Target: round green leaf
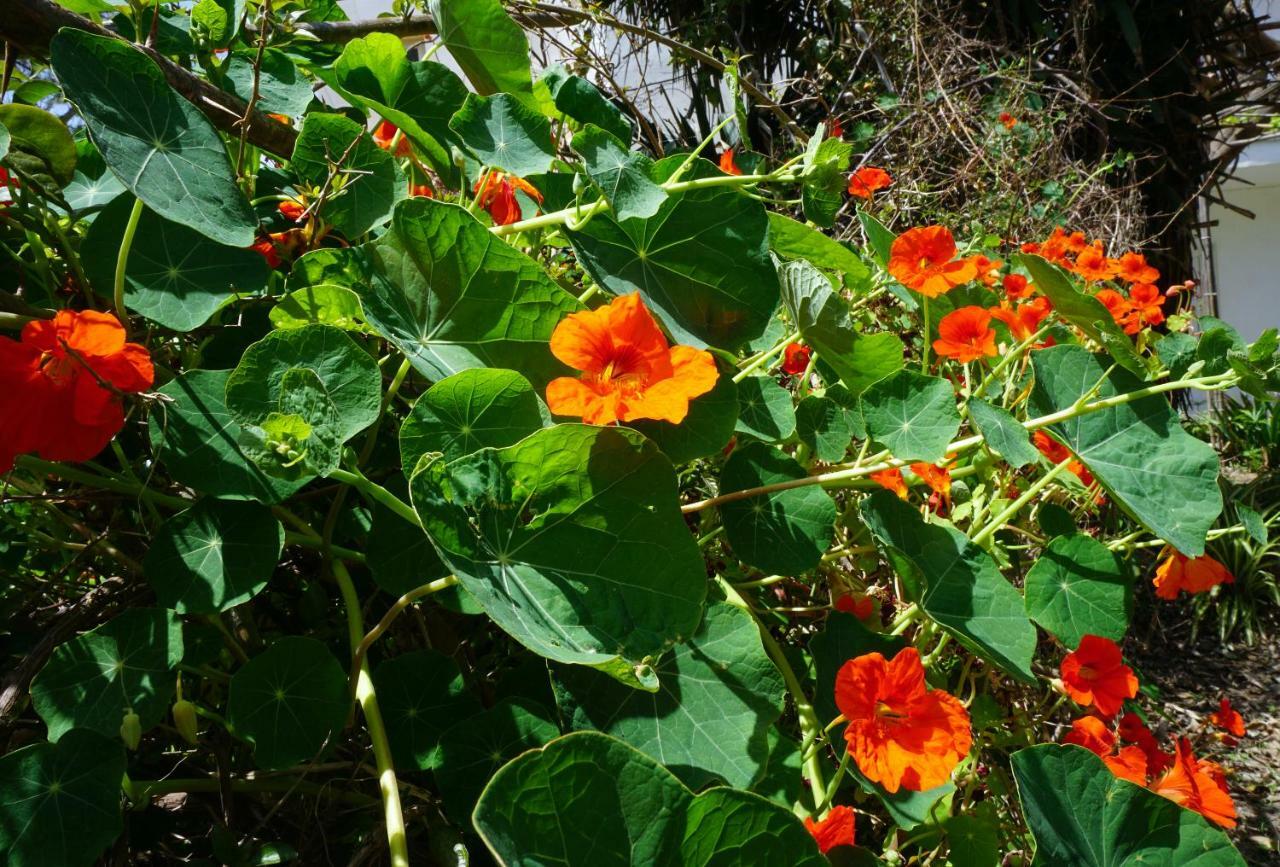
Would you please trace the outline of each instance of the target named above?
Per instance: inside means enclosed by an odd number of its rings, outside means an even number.
[[[77,160],[75,142],[66,125],[52,114],[37,107],[12,103],[0,106],[0,123],[6,132],[6,153],[1,157],[10,165],[52,190],[59,190],[72,180]]]
[[[625,221],[634,218],[648,218],[656,213],[666,199],[666,192],[651,180],[652,160],[640,152],[630,150],[611,134],[592,124],[588,125],[573,137],[572,148],[582,156],[587,173],[601,189],[610,205],[617,221]]]
[[[63,189],[63,196],[72,211],[81,214],[107,205],[126,191],[124,184],[110,171],[105,169],[95,176],[76,170],[72,181]]]
[[[796,406],[797,431],[799,438],[820,461],[831,463],[842,460],[855,440],[854,426],[861,421],[857,415],[857,402],[843,386],[835,385],[824,396],[808,395]]]
[[[340,329],[325,325],[311,325],[300,328],[273,332],[248,348],[226,382],[226,405],[233,415],[244,424],[257,424],[278,409],[286,375],[292,368],[312,370],[338,411],[337,431],[343,443],[377,420],[381,399],[382,381],[377,362]]]
[[[727,539],[737,557],[745,563],[768,574],[795,575],[816,567],[832,541],[837,510],[829,494],[819,486],[808,485],[724,503],[720,508]],[[774,448],[761,443],[752,443],[735,450],[726,462],[720,478],[720,493],[726,493],[805,478],[808,474],[798,462]]]
[[[319,187],[328,182],[332,190],[319,214],[350,239],[357,238],[388,218],[396,202],[408,195],[403,173],[391,154],[378,146],[362,125],[344,116],[320,112],[306,114],[289,164],[301,180]]]
[[[1115,501],[1149,530],[1191,558],[1203,554],[1206,534],[1221,513],[1223,504],[1218,482],[1219,460],[1213,447],[1185,432],[1176,413],[1162,394],[1077,416],[1052,427],[1052,432],[1080,458]],[[1029,413],[1039,416],[1067,409],[1088,392],[1102,400],[1141,389],[1145,384],[1126,371],[1113,369],[1107,356],[1093,355],[1080,346],[1059,345],[1031,354],[1036,382],[1029,401]]]
[[[789,438],[796,429],[796,414],[791,394],[770,377],[762,376],[750,376],[737,383],[738,415],[735,432],[768,442],[775,442]]]
[[[1202,816],[1140,786],[1116,777],[1098,756],[1079,746],[1045,744],[1021,750],[1012,756],[1012,766],[1026,820],[1036,840],[1036,863],[1051,867],[1117,867],[1140,864],[1193,865],[1200,867],[1244,867],[1244,860],[1223,831],[1213,826]]]
[[[569,424],[542,429],[509,448],[483,450],[449,463],[439,459],[416,472],[411,483],[413,505],[447,564],[495,622],[534,652],[561,662],[594,665],[633,682],[644,679],[648,659],[693,633],[700,620],[707,586],[702,558],[680,515],[675,473],[667,459],[644,437],[627,429]]]
[[[298,289],[281,299],[269,313],[270,322],[278,329],[298,328],[312,324],[324,324],[355,332],[365,332],[370,330],[364,322],[362,306],[358,295],[351,289],[334,284],[323,283]]]
[[[526,699],[504,699],[488,710],[457,722],[440,735],[435,767],[436,784],[448,812],[456,821],[463,822],[471,813],[487,781],[504,763],[526,751],[543,745],[561,733],[547,710],[537,703]]]
[[[232,371],[195,370],[181,374],[158,390],[169,400],[157,404],[149,419],[151,442],[165,468],[175,480],[205,494],[230,499],[251,499],[270,504],[281,501],[305,484],[305,480],[291,481],[270,476],[248,459],[238,443],[243,427],[232,418],[225,402],[226,383]]]
[[[482,165],[498,169],[523,177],[549,171],[555,157],[549,120],[527,106],[517,98],[507,93],[498,93],[492,96],[467,95],[463,103],[448,124]]]
[[[399,431],[402,466],[407,475],[412,475],[422,455],[439,452],[447,460],[453,460],[486,447],[498,448],[512,445],[543,426],[541,411],[536,393],[524,377],[514,371],[489,368],[478,368],[464,371],[437,382],[418,399]]]
[[[217,243],[245,248],[254,242],[257,221],[233,176],[223,141],[203,114],[169,87],[162,72],[150,58],[123,40],[94,35],[84,31],[62,28],[51,42],[51,63],[68,98],[75,104],[109,168],[152,210],[169,220],[189,227]]]
[[[675,864],[697,867],[736,864],[775,864],[793,867],[824,867],[828,864],[798,818],[789,809],[748,792],[718,787],[695,796],[673,774],[649,757],[618,740],[597,732],[578,732],[558,738],[511,761],[493,777],[476,806],[472,823],[500,864],[515,867],[553,863],[567,867],[634,867]]]
[[[441,734],[450,727],[481,713],[481,704],[469,690],[456,664],[447,656],[428,649],[403,654],[380,664],[374,672],[373,679],[396,766],[400,768],[428,769],[434,766],[436,749]]]
[[[955,439],[961,421],[952,385],[945,380],[906,370],[902,370],[872,384],[861,395],[861,405],[868,435],[888,448],[894,457],[901,460],[938,463],[945,457],[947,445]]]
[[[162,604],[182,614],[209,614],[224,611],[252,598],[265,588],[283,549],[284,528],[267,507],[255,503],[206,499],[189,509],[170,518],[161,526],[144,560],[144,573]]]
[[[118,739],[109,739],[88,730],[74,730],[55,743],[36,743],[0,757],[0,851],[9,867],[83,867],[91,866],[122,830],[121,783],[127,766],[124,750]]]
[[[124,272],[126,306],[165,327],[185,332],[200,326],[237,293],[255,293],[265,288],[269,272],[263,257],[252,250],[230,247],[211,241],[198,232],[143,209]],[[81,252],[92,284],[105,295],[110,294],[123,232],[134,198],[126,194],[113,201],[92,224]]]
[[[1036,629],[1026,617],[1022,596],[1002,575],[990,555],[953,527],[925,522],[918,511],[889,491],[875,491],[863,500],[859,511],[874,539],[904,584],[912,601],[918,602],[929,617],[953,635],[959,642],[1027,683],[1036,682],[1030,665],[1037,643]]]
[[[234,732],[254,746],[255,764],[264,769],[287,768],[317,756],[331,738],[342,731],[351,701],[346,673],[324,644],[314,639],[300,636],[284,636],[237,671],[230,681],[227,715]]]
[[[769,212],[769,217],[771,249],[781,257],[791,260],[804,260],[828,272],[836,272],[842,275],[847,284],[863,291],[870,286],[870,270],[857,253],[847,246],[809,225],[795,220],[781,213]],[[784,303],[791,305],[786,299],[786,291],[784,287]]]
[[[631,122],[621,110],[609,100],[588,80],[580,76],[568,74],[564,67],[558,64],[551,64],[543,69],[536,84],[546,88],[556,110],[583,124],[594,124],[625,144],[629,144],[634,136]]]
[[[968,401],[970,417],[978,432],[983,436],[988,447],[1016,469],[1039,461],[1040,454],[1031,443],[1027,430],[1007,411],[979,398]]]
[[[129,711],[137,713],[144,731],[159,722],[166,712],[175,687],[171,671],[183,657],[182,627],[172,611],[148,608],[127,609],[99,627],[59,645],[31,684],[32,704],[47,726],[50,740],[55,742],[72,729],[89,729],[110,738],[118,738],[122,720]]]
[[[600,285],[616,296],[639,291],[652,311],[664,322],[678,343],[734,349],[763,333],[779,303],[778,277],[768,251],[768,220],[763,204],[734,190],[710,187],[669,195],[652,217],[620,221],[611,215],[597,215],[581,230],[567,232],[582,265]],[[683,154],[655,163],[653,180],[661,184],[684,160]],[[710,162],[698,161],[685,179],[716,173]]]
[[[676,646],[655,665],[661,686],[656,694],[634,689],[600,672],[575,665],[556,669],[557,698],[562,714],[574,729],[595,729],[613,735],[663,763],[687,785],[696,789],[720,780],[737,787],[746,787],[763,772],[769,730],[781,714],[786,685],[762,646],[758,628],[748,613],[723,601],[709,604],[702,625],[689,640]]]
[[[627,424],[648,437],[669,457],[673,464],[681,464],[697,458],[710,456],[721,452],[733,437],[738,417],[738,388],[729,374],[722,370],[712,391],[690,400],[688,414],[679,425],[657,420],[639,420]]]
[[[439,380],[468,368],[488,367],[518,370],[539,388],[552,378],[570,372],[550,354],[548,343],[556,325],[568,314],[583,309],[581,304],[548,276],[537,262],[495,236],[462,207],[424,198],[414,198],[398,205],[389,231],[379,242],[364,248],[373,260],[366,280],[356,284],[369,323],[395,346],[429,379]]]
[[[1126,633],[1133,604],[1132,579],[1118,555],[1089,535],[1077,534],[1054,537],[1026,574],[1024,591],[1026,610],[1030,617],[1069,647],[1076,647],[1085,634],[1093,634],[1119,642]]]

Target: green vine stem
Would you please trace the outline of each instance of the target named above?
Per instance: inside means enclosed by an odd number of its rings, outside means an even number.
[[[125,281],[128,258],[144,206],[141,198],[135,198],[121,241],[116,264],[113,287],[113,302],[117,317],[128,332],[128,316],[124,298]]]
[[[822,767],[820,742],[824,739],[823,728],[810,701],[784,652],[749,602],[723,577],[716,575],[715,580],[726,595],[727,601],[745,611],[756,624],[763,645],[770,658],[781,673],[796,710],[802,739],[801,747],[802,771],[810,787],[815,809],[807,811],[813,815],[820,809],[826,789]]]
[[[1182,389],[1216,390],[1231,387],[1238,379],[1234,371],[1216,375],[1188,378],[1154,385],[1123,394],[1088,402],[1079,402],[1063,410],[1023,422],[1022,426],[1030,432],[1097,411],[1126,404],[1146,397]],[[846,486],[849,481],[861,479],[884,469],[905,466],[908,462],[894,459],[866,466],[855,466],[773,484],[731,492],[682,506],[682,512],[687,514],[725,503],[811,485]],[[959,454],[971,450],[984,442],[982,435],[975,435],[951,442],[943,452]],[[951,476],[955,479],[960,471],[954,471]]]
[[[385,506],[395,513],[415,526],[422,527],[421,521],[414,509],[385,488],[369,479],[357,471],[337,469],[329,473],[329,478],[349,485],[355,488],[368,498]]]
[[[363,712],[374,755],[384,810],[384,818],[392,867],[409,867],[407,835],[400,799],[398,782],[391,755],[389,742],[366,659],[361,658],[357,675],[355,697]],[[333,575],[339,587],[346,610],[349,638],[354,658],[364,638],[360,601],[349,572],[341,560],[331,559]]]
[[[1023,508],[1030,502],[1075,460],[1072,455],[1057,464],[1034,483],[1020,496],[972,537],[974,544],[981,546]]]

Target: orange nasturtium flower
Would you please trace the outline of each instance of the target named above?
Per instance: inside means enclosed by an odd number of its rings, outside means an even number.
[[[977,277],[977,268],[971,259],[955,259],[957,248],[951,232],[941,225],[911,228],[893,241],[887,271],[900,283],[930,298],[936,297],[959,285],[972,281]]]
[[[124,425],[123,393],[140,393],[153,385],[154,371],[148,350],[141,345],[126,342],[126,331],[114,315],[102,312],[61,310],[53,319],[28,322],[21,331],[21,341],[0,337],[0,472],[9,471],[16,455],[33,452],[50,461],[86,461],[96,456]]]
[[[549,345],[555,357],[570,367],[583,371],[582,378],[559,377],[547,385],[547,405],[554,414],[580,417],[588,424],[606,425],[620,420],[655,419],[679,424],[688,412],[689,400],[712,390],[719,376],[712,355],[706,351],[688,346],[670,346],[638,293],[618,297],[601,308],[570,314],[556,326]]]
[[[408,192],[410,197],[416,197],[435,198],[435,194],[431,185],[427,183],[413,183],[411,179],[408,186]]]
[[[1225,776],[1220,766],[1213,762],[1197,760],[1192,753],[1189,741],[1184,737],[1177,740],[1175,763],[1162,777],[1152,782],[1150,786],[1152,791],[1184,807],[1196,811],[1221,827],[1232,828],[1236,827],[1236,808],[1226,788]]]
[[[866,654],[846,662],[837,675],[835,689],[836,704],[848,722],[845,734],[849,752],[863,774],[892,793],[904,788],[913,791],[925,791],[946,782],[959,762],[970,750],[972,737],[968,712],[958,699],[942,690],[928,690],[918,652],[914,647],[905,647],[890,661],[879,653]]]
[[[1193,595],[1206,591],[1217,585],[1234,583],[1235,577],[1222,563],[1207,555],[1190,558],[1171,548],[1169,557],[1158,566],[1153,582],[1157,597],[1168,600],[1176,599],[1181,590]]]
[[[521,208],[514,194],[518,189],[540,204],[544,201],[542,194],[534,187],[526,181],[513,175],[495,170],[487,173],[473,185],[478,205],[487,210],[496,225],[508,225],[521,220]]]
[[[842,845],[853,846],[855,842],[855,813],[849,806],[838,805],[831,808],[826,817],[817,822],[811,817],[806,817],[804,823],[806,828],[816,841],[821,852],[825,855],[829,850]]]
[[[873,616],[879,614],[879,603],[872,597],[862,594],[844,593],[836,599],[833,606],[837,611],[852,614],[859,620],[867,620]]]
[[[1128,310],[1122,322],[1125,334],[1136,334],[1144,328],[1161,324],[1165,319],[1163,308],[1164,296],[1155,285],[1148,283],[1139,283],[1130,287]]]
[[[1042,296],[1010,308],[1005,302],[999,306],[989,308],[991,315],[1006,325],[1013,339],[1020,343],[1028,339],[1038,331],[1042,322],[1052,311],[1051,302]]]
[[[281,215],[294,222],[300,222],[306,210],[306,206],[302,203],[294,199],[288,199],[278,203],[277,208]]]
[[[870,474],[870,479],[888,490],[892,491],[900,498],[904,500],[908,499],[908,488],[900,468],[892,467]]]
[[[909,465],[910,470],[923,481],[937,494],[945,501],[949,503],[951,487],[951,476],[948,468],[923,462],[916,462]]]
[[[1001,112],[998,118],[1000,123],[1008,130],[1012,130],[1019,122],[1017,118],[1008,112]]]
[[[1088,281],[1095,282],[1108,280],[1115,276],[1115,269],[1113,260],[1107,258],[1100,242],[1096,242],[1080,252],[1072,269],[1078,275]]]
[[[889,173],[882,168],[867,166],[854,171],[849,179],[848,192],[852,196],[868,200],[872,199],[875,192],[890,186],[893,182]]]
[[[397,126],[386,120],[382,120],[374,130],[373,137],[376,144],[384,150],[390,150],[399,130]],[[409,156],[411,152],[411,144],[405,136],[401,135],[395,149],[394,156],[399,157]]]
[[[1127,283],[1154,283],[1160,278],[1160,272],[1148,264],[1144,255],[1136,252],[1129,252],[1114,260],[1115,276]]]
[[[1219,708],[1209,716],[1209,721],[1215,726],[1236,737],[1244,737],[1246,732],[1244,719],[1240,713],[1233,708],[1228,698],[1224,696],[1220,701]]]
[[[735,157],[734,148],[730,147],[723,152],[719,159],[719,167],[722,172],[729,175],[742,175],[743,173],[740,167],[736,164]]]
[[[966,306],[955,310],[943,317],[938,326],[939,339],[933,342],[933,347],[937,355],[965,363],[996,355],[996,331],[989,326],[993,315],[982,307]]]
[[[1116,745],[1116,736],[1102,719],[1092,716],[1087,716],[1072,721],[1071,730],[1063,737],[1063,743],[1081,746],[1102,757],[1110,755]]]
[[[1094,635],[1085,635],[1076,649],[1064,657],[1061,666],[1061,678],[1067,695],[1081,706],[1094,706],[1105,718],[1113,717],[1121,708],[1125,700],[1136,696],[1139,683],[1132,670],[1123,663],[1120,649],[1113,641]]]

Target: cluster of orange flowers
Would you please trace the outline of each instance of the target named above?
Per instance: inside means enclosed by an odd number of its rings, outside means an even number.
[[[20,341],[0,337],[0,433],[0,473],[9,470],[18,454],[34,453],[50,461],[84,461],[95,457],[124,426],[124,394],[143,392],[152,386],[154,373],[149,351],[139,344],[127,342],[126,331],[114,315],[102,312],[62,310],[52,319],[29,322],[23,328]]]
[[[1098,290],[1095,295],[1107,308],[1116,322],[1130,335],[1136,334],[1144,328],[1161,324],[1165,320],[1163,306],[1166,296],[1156,285],[1161,273],[1148,263],[1144,254],[1129,251],[1118,258],[1107,257],[1100,240],[1088,241],[1082,231],[1069,232],[1058,226],[1044,243],[1024,243],[1021,248],[1024,252],[1036,254],[1069,270],[1089,283],[1111,283],[1127,286],[1127,296],[1116,288],[1105,287]]]
[[[1171,548],[1168,556],[1158,567],[1153,581],[1157,597],[1168,600],[1176,599],[1181,590],[1193,595],[1208,590],[1217,585],[1234,583],[1235,577],[1224,564],[1207,555],[1190,558]]]
[[[1086,634],[1077,649],[1064,657],[1060,669],[1063,691],[1078,704],[1096,709],[1098,716],[1088,716],[1075,720],[1063,743],[1079,745],[1099,755],[1115,776],[1143,786],[1226,827],[1235,827],[1235,808],[1227,790],[1225,773],[1219,764],[1194,757],[1188,738],[1178,737],[1173,754],[1161,750],[1157,738],[1135,713],[1125,713],[1114,728],[1111,721],[1122,709],[1124,701],[1135,697],[1140,683],[1131,668],[1123,663],[1119,647],[1109,639]],[[1218,711],[1208,717],[1211,722],[1238,737],[1244,735],[1244,721],[1224,697]]]

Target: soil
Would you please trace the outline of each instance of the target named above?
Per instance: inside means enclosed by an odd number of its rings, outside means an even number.
[[[1227,767],[1230,792],[1237,806],[1239,824],[1231,836],[1250,865],[1280,865],[1280,614],[1274,614],[1260,631],[1256,644],[1221,643],[1208,625],[1193,642],[1189,621],[1156,625],[1147,638],[1128,645],[1142,682],[1159,688],[1165,717],[1151,722],[1164,741],[1178,733],[1203,731],[1203,722],[1225,694],[1246,722],[1246,736],[1234,747],[1217,744],[1207,734],[1194,739],[1198,749]]]

